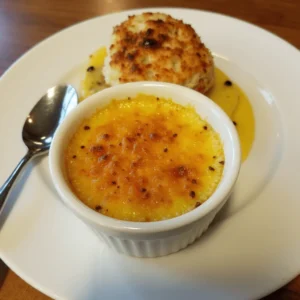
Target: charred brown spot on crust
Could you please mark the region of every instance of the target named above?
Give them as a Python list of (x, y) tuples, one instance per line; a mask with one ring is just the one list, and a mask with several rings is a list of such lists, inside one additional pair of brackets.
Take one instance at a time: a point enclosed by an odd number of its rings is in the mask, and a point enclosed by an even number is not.
[(126, 139), (129, 143), (133, 143), (137, 140), (133, 137), (126, 137)]
[(202, 62), (202, 66), (205, 71), (206, 69), (208, 66), (209, 65), (205, 62)]
[(161, 137), (156, 133), (150, 133), (149, 136), (150, 139), (153, 140), (157, 140)]
[(200, 202), (196, 202), (195, 207), (196, 208), (200, 206), (202, 204)]
[(149, 36), (153, 34), (154, 33), (154, 29), (150, 28), (148, 28), (146, 32), (146, 35)]
[(189, 194), (191, 198), (195, 198), (196, 194), (195, 191), (190, 191), (190, 194)]
[(125, 42), (130, 44), (134, 44), (135, 43), (135, 39), (131, 36), (126, 36), (124, 39)]
[(156, 19), (158, 20), (153, 20), (154, 23), (160, 24), (164, 23), (164, 21), (160, 19)]
[(127, 57), (129, 60), (133, 60), (134, 59), (134, 55), (132, 53), (128, 53), (127, 56)]
[(99, 205), (96, 205), (95, 208), (96, 211), (99, 211), (103, 208)]
[(186, 176), (188, 173), (188, 171), (186, 167), (184, 166), (179, 166), (177, 167), (172, 170), (172, 175), (173, 173), (174, 177), (178, 178)]
[(142, 46), (145, 48), (149, 48), (153, 49), (161, 47), (160, 46), (160, 45), (158, 41), (152, 38), (145, 38), (142, 43)]
[(106, 161), (107, 160), (109, 156), (106, 154), (101, 156), (100, 156), (98, 160), (100, 161), (98, 162)]
[(95, 153), (99, 153), (103, 151), (104, 149), (105, 148), (101, 145), (94, 145), (96, 146), (92, 146), (90, 150), (91, 152)]
[(138, 65), (134, 64), (133, 64), (130, 69), (133, 73), (134, 72), (139, 71), (139, 69)]
[(166, 41), (170, 38), (165, 34), (160, 34), (159, 33), (158, 38), (163, 41)]
[(140, 158), (138, 159), (137, 159), (131, 162), (130, 167), (132, 168), (136, 168), (142, 166), (142, 164), (143, 160)]

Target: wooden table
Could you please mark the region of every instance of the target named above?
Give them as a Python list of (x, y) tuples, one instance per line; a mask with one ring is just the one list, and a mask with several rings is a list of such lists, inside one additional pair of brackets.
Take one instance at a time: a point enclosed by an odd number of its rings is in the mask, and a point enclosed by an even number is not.
[[(170, 6), (194, 8), (222, 13), (254, 23), (282, 37), (298, 48), (300, 48), (300, 0), (294, 0), (170, 0), (71, 0), (0, 0), (0, 75), (22, 54), (41, 40), (66, 27), (83, 20), (108, 13), (132, 8), (162, 6)], [(0, 300), (29, 299), (50, 299), (32, 288), (10, 270), (0, 291)], [(292, 282), (264, 299), (284, 299), (291, 300), (300, 299), (300, 275)]]

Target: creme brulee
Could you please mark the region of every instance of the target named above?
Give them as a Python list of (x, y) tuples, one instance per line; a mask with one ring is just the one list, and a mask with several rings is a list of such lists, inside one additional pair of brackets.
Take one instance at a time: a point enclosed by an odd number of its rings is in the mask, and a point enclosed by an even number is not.
[(225, 162), (222, 144), (218, 135), (209, 124), (200, 118), (191, 106), (184, 107), (169, 100), (141, 94), (136, 97), (117, 101), (113, 100), (108, 106), (96, 112), (79, 126), (68, 144), (65, 154), (66, 171), (69, 183), (77, 197), (88, 206), (102, 214), (118, 219), (132, 221), (157, 221), (172, 218), (188, 212), (205, 202), (212, 194), (220, 182)]

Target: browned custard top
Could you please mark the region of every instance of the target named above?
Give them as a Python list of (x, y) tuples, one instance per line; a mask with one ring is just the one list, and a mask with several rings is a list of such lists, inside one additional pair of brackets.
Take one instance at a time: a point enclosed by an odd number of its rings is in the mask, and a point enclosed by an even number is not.
[(185, 213), (197, 207), (209, 198), (216, 188), (222, 176), (224, 161), (223, 147), (218, 135), (209, 124), (202, 120), (192, 107), (184, 107), (169, 100), (141, 94), (134, 98), (111, 102), (107, 107), (99, 110), (81, 124), (70, 141), (65, 154), (65, 161), (68, 179), (73, 191), (83, 203), (102, 214), (118, 219), (133, 221), (156, 221), (172, 218)]

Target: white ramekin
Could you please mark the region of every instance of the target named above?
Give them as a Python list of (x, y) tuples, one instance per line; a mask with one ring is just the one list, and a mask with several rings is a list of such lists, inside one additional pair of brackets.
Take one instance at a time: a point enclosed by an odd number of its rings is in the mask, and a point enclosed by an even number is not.
[[(240, 165), (240, 148), (238, 136), (235, 127), (232, 122), (219, 106), (203, 95), (193, 90), (178, 85), (156, 82), (137, 82), (115, 86), (104, 90), (90, 97), (78, 105), (66, 118), (57, 131), (51, 145), (49, 162), (52, 179), (58, 192), (65, 204), (97, 234), (105, 243), (118, 252), (137, 257), (151, 257), (162, 256), (181, 250), (196, 240), (208, 227), (227, 200), (238, 176)], [(205, 203), (191, 211), (178, 217), (167, 220), (155, 222), (133, 222), (117, 220), (97, 213), (82, 203), (71, 190), (65, 178), (64, 161), (64, 150), (73, 134), (83, 120), (93, 114), (97, 109), (105, 106), (113, 99), (123, 99), (129, 97), (133, 97), (139, 93), (149, 94), (159, 97), (170, 98), (175, 102), (184, 105), (191, 104), (200, 116), (208, 121), (219, 134), (223, 143), (225, 155), (225, 166), (221, 181), (215, 192)]]

